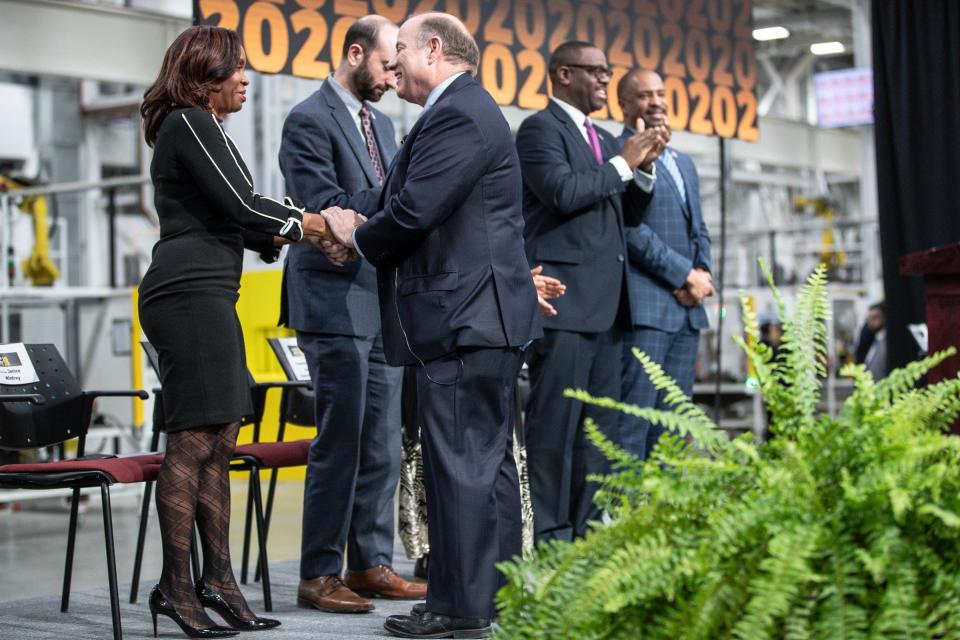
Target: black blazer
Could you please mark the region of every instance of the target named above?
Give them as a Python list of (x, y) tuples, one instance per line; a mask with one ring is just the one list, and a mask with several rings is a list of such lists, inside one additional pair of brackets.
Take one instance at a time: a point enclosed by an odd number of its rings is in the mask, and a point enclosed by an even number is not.
[[(607, 160), (619, 151), (620, 146), (611, 134), (597, 126), (604, 162), (598, 165), (584, 137), (564, 110), (551, 100), (546, 109), (526, 119), (520, 126), (516, 143), (522, 168), (526, 250), (531, 265), (543, 264), (544, 274), (558, 278), (567, 285), (566, 295), (551, 301), (559, 314), (544, 320), (545, 328), (594, 333), (605, 331), (614, 326), (622, 296), (626, 296), (626, 250), (622, 199), (631, 198), (630, 211), (642, 212), (651, 198), (632, 182), (623, 182), (616, 168)], [(629, 220), (634, 226), (639, 220)]]
[[(316, 212), (333, 205), (354, 209), (368, 215), (376, 211), (381, 189), (363, 139), (345, 105), (329, 82), (324, 82), (318, 91), (293, 108), (284, 123), (279, 158), (288, 193), (303, 204), (308, 212)], [(369, 337), (381, 331), (375, 269), (364, 261), (353, 261), (339, 267), (329, 262), (321, 252), (306, 244), (289, 246), (284, 269), (280, 323), (300, 331)], [(371, 107), (373, 128), (383, 167), (388, 167), (396, 152), (394, 128), (387, 116)]]
[(356, 230), (356, 246), (377, 269), (386, 360), (393, 365), (409, 365), (438, 358), (461, 347), (521, 346), (542, 334), (536, 295), (523, 248), (523, 226), (519, 164), (508, 125), (492, 97), (467, 73), (457, 78), (415, 124), (390, 169), (380, 203), (382, 209)]

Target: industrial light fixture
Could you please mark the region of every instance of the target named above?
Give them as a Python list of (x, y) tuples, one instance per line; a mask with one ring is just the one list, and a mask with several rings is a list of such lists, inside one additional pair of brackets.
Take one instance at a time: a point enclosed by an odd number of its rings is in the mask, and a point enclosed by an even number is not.
[(815, 55), (829, 55), (843, 53), (845, 50), (845, 46), (840, 41), (831, 41), (829, 42), (825, 42), (813, 44), (810, 47), (810, 51)]
[(767, 27), (755, 29), (752, 32), (753, 39), (759, 41), (764, 41), (781, 39), (786, 38), (791, 34), (786, 28), (779, 26), (773, 26), (771, 27)]

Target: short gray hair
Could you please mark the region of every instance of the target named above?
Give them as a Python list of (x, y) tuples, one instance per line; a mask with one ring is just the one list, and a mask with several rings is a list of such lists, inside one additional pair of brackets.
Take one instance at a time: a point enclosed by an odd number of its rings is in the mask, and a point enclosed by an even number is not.
[(418, 46), (423, 46), (433, 37), (437, 37), (442, 41), (445, 58), (449, 61), (467, 64), (474, 72), (479, 64), (479, 50), (475, 40), (463, 26), (451, 16), (440, 14), (431, 14), (424, 18), (419, 27), (417, 38)]

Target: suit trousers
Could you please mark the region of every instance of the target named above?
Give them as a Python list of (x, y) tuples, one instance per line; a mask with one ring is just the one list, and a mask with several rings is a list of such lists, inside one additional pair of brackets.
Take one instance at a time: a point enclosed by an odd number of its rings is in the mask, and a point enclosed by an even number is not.
[(592, 499), (598, 485), (587, 481), (587, 475), (608, 472), (608, 461), (584, 435), (584, 418), (591, 417), (608, 437), (615, 438), (618, 417), (615, 412), (564, 398), (564, 389), (584, 389), (596, 396), (619, 399), (621, 387), (621, 330), (615, 327), (605, 332), (593, 334), (546, 329), (544, 338), (535, 342), (528, 357), (531, 388), (526, 411), (525, 435), (536, 540), (557, 539), (568, 540), (585, 535), (589, 521), (599, 519), (600, 511)]
[[(687, 396), (692, 396), (695, 365), (699, 341), (699, 331), (691, 328), (687, 322), (679, 332), (669, 332), (646, 327), (636, 327), (624, 336), (623, 375), (623, 402), (639, 406), (670, 410), (664, 403), (665, 392), (656, 389), (637, 358), (631, 353), (634, 347), (645, 353), (654, 361), (660, 364), (666, 374), (674, 379)], [(652, 425), (649, 421), (622, 413), (620, 417), (620, 432), (618, 445), (642, 459), (647, 459), (665, 429), (659, 425)]]
[(512, 451), (513, 405), (514, 385), (523, 361), (521, 349), (505, 347), (501, 348), (464, 348), (416, 368), (416, 375), (422, 443), (431, 556), (428, 566), (427, 610), (442, 615), (475, 618), (494, 618), (494, 594), (506, 582), (494, 565), (521, 554), (521, 512), (518, 474)]
[(394, 498), (400, 469), (400, 398), (402, 369), (386, 365), (381, 335), (369, 338), (302, 332), (297, 332), (297, 341), (306, 358), (314, 386), (317, 434), (310, 446), (305, 485), (300, 572), (302, 580), (342, 573), (344, 549), (348, 548), (348, 569), (363, 570), (382, 564), (392, 565), (394, 538)]

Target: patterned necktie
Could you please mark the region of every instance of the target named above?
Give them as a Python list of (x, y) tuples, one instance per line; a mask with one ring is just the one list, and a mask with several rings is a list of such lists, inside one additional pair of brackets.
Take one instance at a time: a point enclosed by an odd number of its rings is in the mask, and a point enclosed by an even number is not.
[(385, 177), (372, 127), (371, 119), (369, 110), (365, 104), (364, 104), (359, 111), (366, 144), (366, 148), (378, 179), (380, 185), (382, 185)]
[(598, 164), (603, 164), (603, 159), (598, 136), (589, 118), (586, 118), (584, 124), (586, 129), (590, 148)]
[(673, 155), (673, 152), (667, 148), (661, 156), (664, 165), (677, 187), (681, 197), (682, 203), (686, 203), (685, 185), (681, 173)]

